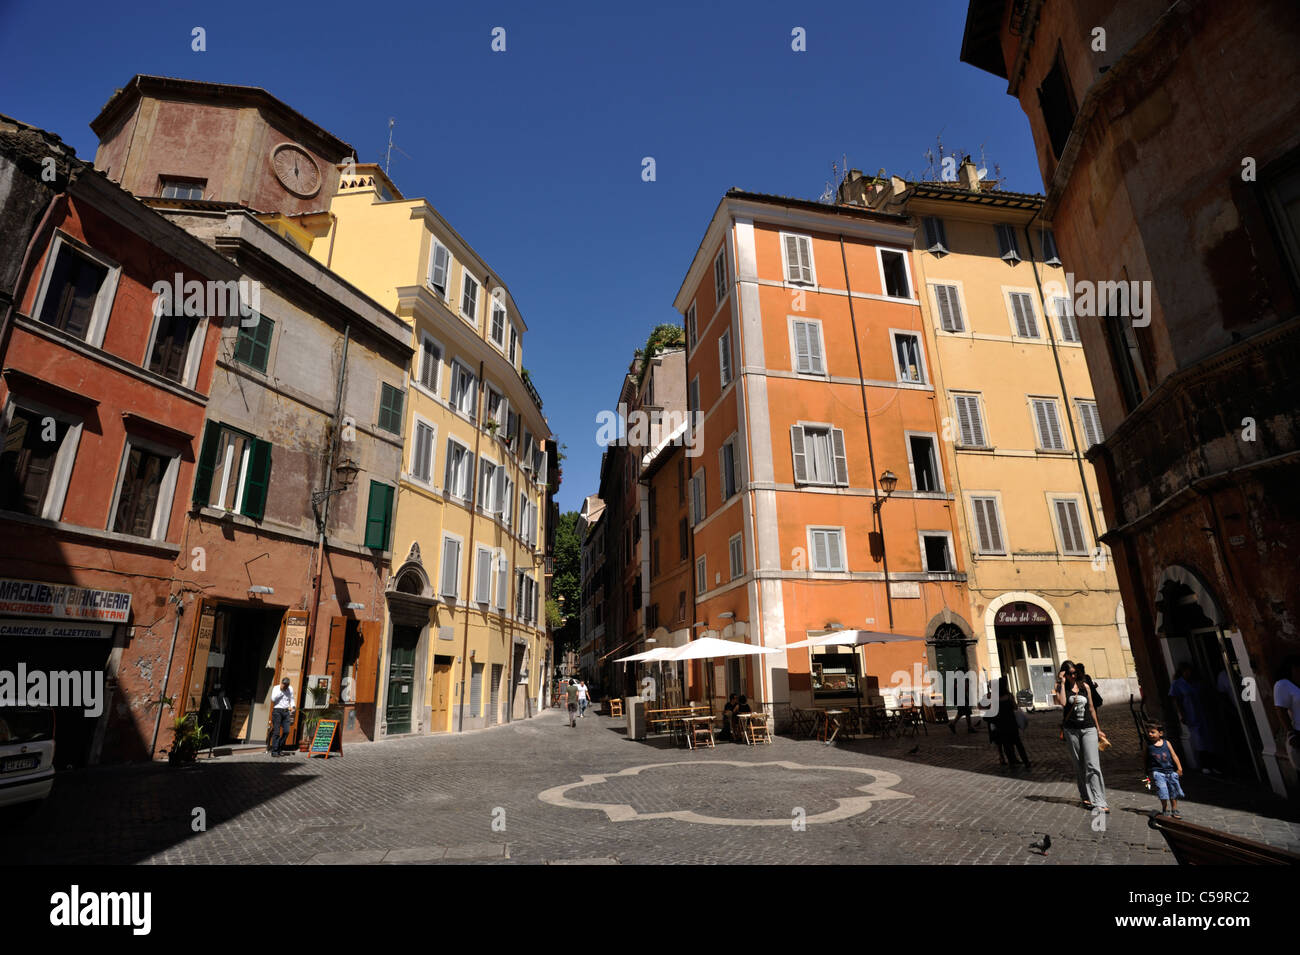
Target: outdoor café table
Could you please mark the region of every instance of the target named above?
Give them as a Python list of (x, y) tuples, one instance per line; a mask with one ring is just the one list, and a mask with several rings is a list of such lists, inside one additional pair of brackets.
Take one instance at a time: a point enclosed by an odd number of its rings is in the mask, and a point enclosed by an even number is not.
[(712, 726), (713, 719), (712, 715), (694, 715), (682, 717), (682, 722), (687, 726), (687, 740), (691, 749), (697, 748), (697, 737), (703, 737), (710, 748), (715, 748)]
[(821, 726), (818, 738), (829, 745), (836, 737), (840, 729), (839, 716), (843, 715), (843, 711), (838, 709), (821, 710)]

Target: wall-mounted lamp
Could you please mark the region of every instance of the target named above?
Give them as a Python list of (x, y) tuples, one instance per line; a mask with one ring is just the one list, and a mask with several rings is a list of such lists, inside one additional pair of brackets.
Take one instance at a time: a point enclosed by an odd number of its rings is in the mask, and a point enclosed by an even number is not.
[(329, 497), (335, 494), (342, 493), (349, 489), (361, 469), (357, 463), (350, 458), (343, 458), (334, 469), (338, 479), (337, 485), (327, 491), (312, 491), (311, 498), (313, 506), (317, 507)]
[(885, 491), (885, 496), (876, 500), (873, 504), (873, 511), (878, 513), (892, 494), (896, 487), (898, 482), (898, 477), (891, 470), (887, 469), (879, 476), (879, 481), (880, 487)]
[(365, 610), (365, 604), (358, 602), (350, 602), (346, 605), (346, 609), (353, 610)]
[(272, 587), (260, 585), (253, 585), (248, 588), (248, 593), (262, 595), (274, 595), (274, 590)]
[(727, 611), (729, 612), (721, 612), (718, 616), (723, 619), (734, 619), (735, 615), (734, 612)]
[(707, 622), (696, 622), (692, 624), (692, 629), (699, 628), (707, 628)]
[(826, 630), (836, 631), (845, 629), (842, 623), (836, 622), (828, 622), (825, 626)]

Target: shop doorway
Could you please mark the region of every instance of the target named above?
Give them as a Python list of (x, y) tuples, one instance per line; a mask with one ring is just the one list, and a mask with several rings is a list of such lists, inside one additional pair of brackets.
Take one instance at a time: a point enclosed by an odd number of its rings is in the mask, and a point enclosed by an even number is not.
[(433, 672), (431, 715), (431, 732), (445, 732), (449, 730), (450, 710), (450, 696), (452, 684), (452, 672), (453, 658), (449, 656), (435, 656)]
[(386, 714), (387, 735), (411, 733), (414, 693), (416, 649), (419, 641), (420, 629), (412, 626), (394, 625), (390, 649)]
[(271, 694), (275, 680), (279, 636), (283, 610), (217, 605), (211, 641), (207, 656), (203, 692), (199, 704), (200, 721), (207, 726), (213, 746), (263, 743), (270, 722)]
[(1053, 694), (1057, 662), (1054, 653), (1054, 635), (1050, 617), (1044, 609), (1028, 602), (1016, 602), (1000, 608), (994, 618), (999, 670), (1013, 696), (1025, 691), (1031, 692), (1034, 706), (1048, 707), (1054, 704)]
[(929, 641), (933, 659), (933, 668), (941, 677), (943, 703), (945, 707), (972, 707), (976, 705), (979, 690), (971, 674), (971, 666), (968, 648), (974, 644), (974, 640), (970, 638), (958, 627), (952, 624), (941, 624)]

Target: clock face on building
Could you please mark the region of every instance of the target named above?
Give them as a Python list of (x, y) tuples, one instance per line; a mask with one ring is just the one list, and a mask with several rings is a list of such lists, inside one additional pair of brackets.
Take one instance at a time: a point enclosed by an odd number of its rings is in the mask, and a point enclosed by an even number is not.
[(271, 162), (277, 178), (287, 191), (301, 198), (309, 198), (319, 191), (321, 184), (321, 176), (319, 168), (307, 152), (300, 147), (291, 143), (285, 143), (274, 148), (271, 155)]

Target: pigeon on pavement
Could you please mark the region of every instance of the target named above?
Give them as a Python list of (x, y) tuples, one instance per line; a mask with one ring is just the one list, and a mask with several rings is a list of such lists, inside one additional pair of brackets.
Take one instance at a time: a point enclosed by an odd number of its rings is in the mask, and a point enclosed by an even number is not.
[(1040, 854), (1046, 856), (1051, 846), (1051, 836), (1045, 833), (1042, 840), (1031, 844), (1030, 848), (1038, 850)]

